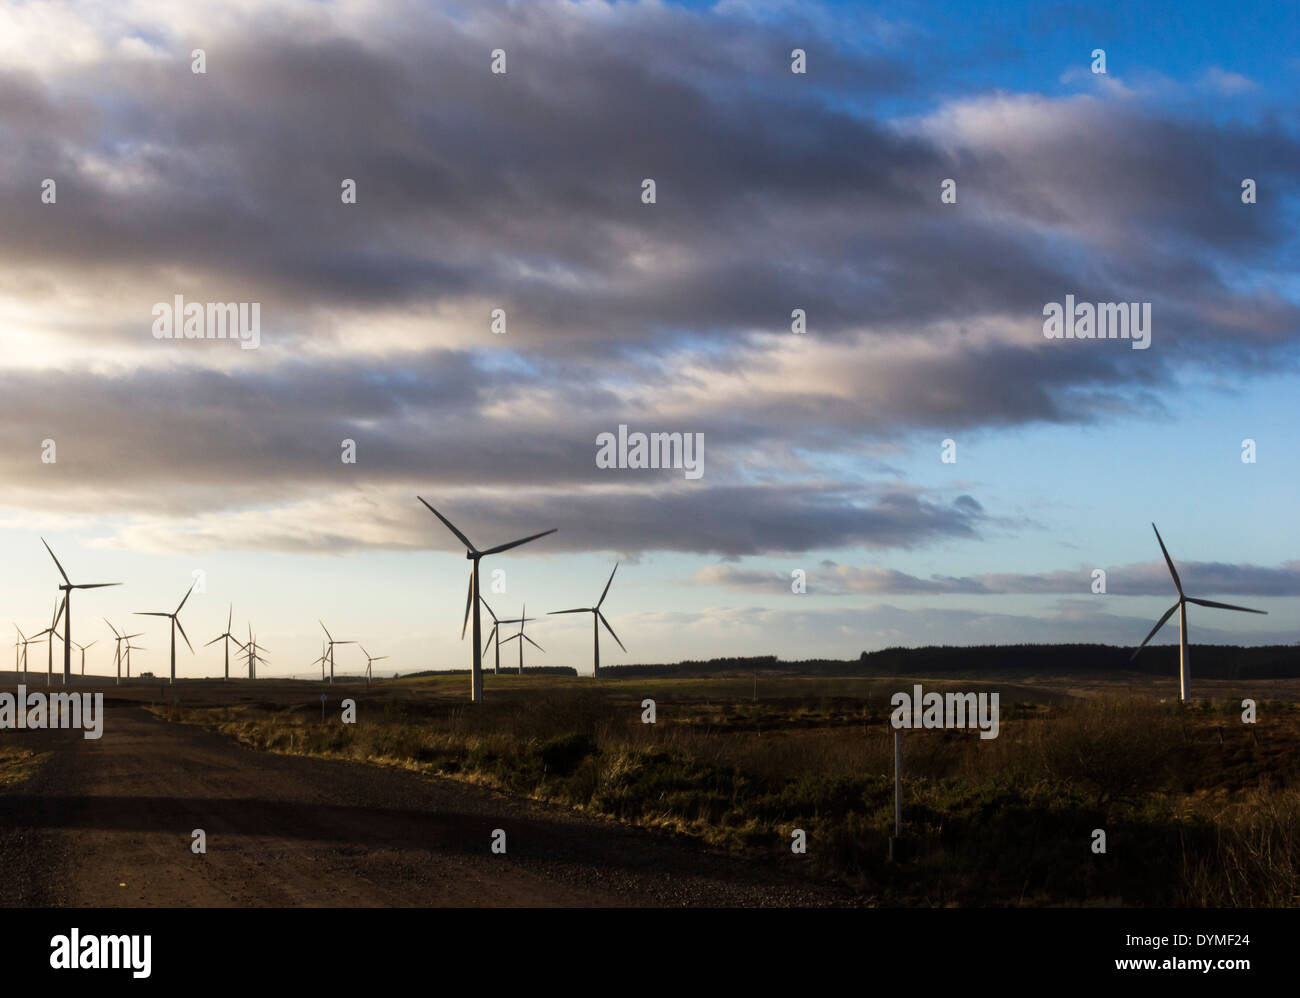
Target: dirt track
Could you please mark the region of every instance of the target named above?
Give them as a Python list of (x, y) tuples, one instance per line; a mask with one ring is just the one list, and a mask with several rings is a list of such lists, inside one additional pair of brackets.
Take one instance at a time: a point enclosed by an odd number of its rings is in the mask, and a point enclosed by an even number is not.
[[(431, 780), (410, 772), (357, 764), (254, 752), (198, 727), (163, 722), (137, 706), (108, 706), (103, 739), (89, 741), (74, 731), (0, 732), (51, 756), (31, 780), (0, 790), (0, 904), (8, 906), (441, 906), (819, 905), (852, 903), (846, 892), (801, 877), (798, 856), (779, 865), (718, 854), (684, 838), (644, 832), (446, 780)], [(507, 855), (492, 855), (489, 841), (494, 828), (506, 829)], [(191, 852), (191, 832), (200, 827), (207, 835), (207, 855)]]

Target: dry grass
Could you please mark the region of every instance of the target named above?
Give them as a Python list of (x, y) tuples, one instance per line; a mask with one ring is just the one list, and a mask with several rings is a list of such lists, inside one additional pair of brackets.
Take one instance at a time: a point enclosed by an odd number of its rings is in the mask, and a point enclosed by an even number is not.
[[(901, 868), (883, 862), (893, 822), (893, 730), (887, 725), (888, 694), (903, 684), (845, 679), (768, 684), (770, 698), (754, 701), (745, 679), (638, 682), (635, 691), (565, 682), (532, 685), (474, 706), (460, 700), (379, 695), (360, 701), (360, 724), (341, 725), (336, 712), (322, 725), (318, 706), (167, 707), (171, 719), (208, 724), (262, 750), (331, 756), (397, 765), (562, 803), (635, 824), (674, 828), (738, 850), (785, 851), (794, 827), (808, 831), (811, 861), (889, 904), (983, 904), (1294, 905), (1300, 867), (1300, 710), (1284, 702), (1261, 703), (1259, 724), (1245, 725), (1230, 702), (1185, 708), (1146, 697), (1106, 695), (1079, 700), (1003, 693), (1001, 734), (988, 741), (969, 731), (904, 731), (905, 823), (914, 858)], [(658, 724), (641, 724), (640, 695), (658, 699)], [(1107, 830), (1108, 852), (1097, 856), (1089, 848), (1094, 828)]]

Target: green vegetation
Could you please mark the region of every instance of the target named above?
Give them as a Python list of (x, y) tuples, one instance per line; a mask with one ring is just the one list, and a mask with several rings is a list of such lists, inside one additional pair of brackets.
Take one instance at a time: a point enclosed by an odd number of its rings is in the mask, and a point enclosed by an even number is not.
[[(1187, 708), (1142, 697), (1073, 699), (1002, 690), (1001, 735), (990, 741), (966, 731), (904, 731), (904, 824), (911, 846), (908, 862), (891, 866), (885, 859), (893, 824), (892, 731), (888, 724), (888, 696), (902, 684), (875, 678), (759, 678), (760, 699), (754, 701), (750, 677), (621, 682), (493, 676), (488, 699), (472, 707), (459, 696), (463, 678), (357, 695), (360, 724), (320, 721), (319, 704), (164, 709), (171, 719), (208, 724), (258, 749), (364, 760), (488, 785), (648, 827), (670, 828), (721, 846), (808, 864), (820, 875), (841, 878), (880, 904), (963, 905), (1111, 904), (1197, 906), (1296, 905), (1300, 891), (1300, 709), (1281, 702), (1261, 702), (1257, 725), (1241, 724), (1238, 706), (1206, 703)], [(790, 857), (790, 832), (797, 827), (808, 832), (808, 856)], [(657, 724), (641, 724), (641, 698), (657, 699)], [(1106, 855), (1091, 852), (1092, 832), (1099, 827), (1108, 835)], [(926, 690), (958, 686), (926, 680)]]

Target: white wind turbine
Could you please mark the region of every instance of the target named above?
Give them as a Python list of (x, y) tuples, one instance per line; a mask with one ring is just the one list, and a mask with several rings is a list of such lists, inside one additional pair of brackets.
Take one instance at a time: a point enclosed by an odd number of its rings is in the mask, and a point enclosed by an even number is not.
[(1168, 620), (1175, 611), (1179, 611), (1180, 653), (1180, 701), (1186, 702), (1190, 695), (1190, 670), (1188, 648), (1188, 631), (1186, 613), (1186, 604), (1190, 602), (1202, 606), (1267, 615), (1267, 611), (1263, 611), (1191, 597), (1184, 594), (1179, 576), (1159, 534), (1158, 529), (1152, 524), (1159, 544), (1169, 569), (1178, 593), (1178, 601), (1165, 612), (1129, 660), (1133, 661), (1141, 650)]
[(366, 675), (367, 687), (369, 687), (372, 676), (372, 665), (373, 661), (384, 660), (390, 656), (371, 656), (363, 646), (359, 646), (367, 660)]
[(560, 611), (553, 611), (547, 615), (589, 612), (593, 613), (594, 659), (593, 678), (598, 677), (600, 665), (599, 630), (599, 624), (603, 624), (622, 650), (626, 653), (626, 649), (623, 645), (602, 613), (600, 608), (609, 591), (618, 563), (617, 562), (596, 606), (585, 608), (577, 608)]
[(121, 585), (120, 583), (96, 584), (72, 584), (61, 564), (48, 545), (42, 537), (42, 542), (54, 561), (58, 570), (64, 581), (58, 588), (65, 593), (63, 645), (64, 643), (64, 661), (63, 686), (69, 685), (71, 673), (71, 647), (73, 643), (71, 636), (71, 598), (73, 590), (111, 587)]
[(229, 680), (229, 668), (230, 662), (229, 643), (231, 640), (235, 641), (237, 648), (242, 649), (244, 646), (235, 638), (231, 632), (231, 625), (233, 618), (233, 604), (230, 604), (227, 629), (223, 634), (218, 636), (205, 644), (204, 648), (219, 641), (224, 641), (225, 663), (224, 678), (225, 682)]

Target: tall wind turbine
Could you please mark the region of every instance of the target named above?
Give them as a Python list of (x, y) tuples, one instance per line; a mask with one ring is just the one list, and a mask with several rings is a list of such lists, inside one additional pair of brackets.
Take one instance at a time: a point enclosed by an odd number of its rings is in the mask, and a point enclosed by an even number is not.
[(323, 623), (318, 620), (325, 632), (328, 642), (328, 657), (330, 669), (329, 678), (330, 685), (334, 683), (334, 646), (340, 644), (345, 644), (358, 643), (354, 640), (342, 640), (338, 641), (334, 640)]
[(600, 664), (599, 631), (599, 624), (603, 624), (622, 650), (626, 653), (626, 649), (618, 638), (611, 626), (601, 612), (600, 608), (609, 591), (614, 575), (617, 570), (617, 562), (595, 607), (577, 608), (559, 611), (553, 611), (548, 615), (588, 612), (593, 614), (594, 657), (593, 678), (599, 677)]
[(97, 639), (86, 645), (82, 645), (76, 642), (73, 642), (79, 650), (81, 654), (81, 676), (84, 677), (85, 661), (85, 651), (90, 647), (97, 643)]
[(462, 627), (462, 640), (465, 633), (465, 627), (472, 608), (473, 616), (472, 644), (471, 697), (473, 702), (481, 701), (483, 694), (483, 685), (481, 665), (482, 649), (481, 618), (479, 606), (479, 564), (482, 557), (503, 552), (555, 532), (557, 527), (514, 541), (495, 546), (482, 551), (476, 549), (471, 541), (446, 518), (421, 497), (416, 497), (466, 546), (466, 558), (472, 562), (464, 621)]
[[(505, 643), (519, 638), (519, 659), (518, 674), (523, 676), (523, 642), (527, 641), (539, 650), (544, 652), (543, 648), (532, 639), (524, 634), (524, 624), (537, 618), (526, 618), (526, 605), (521, 613), (521, 617), (517, 621), (521, 625), (518, 632), (505, 639)], [(502, 623), (515, 622), (515, 621), (502, 621)]]
[(1218, 608), (1266, 615), (1268, 611), (1263, 611), (1191, 597), (1184, 594), (1179, 576), (1158, 532), (1153, 522), (1152, 526), (1174, 582), (1179, 597), (1177, 602), (1167, 610), (1131, 657), (1132, 662), (1141, 650), (1168, 620), (1176, 609), (1179, 613), (1180, 649), (1180, 701), (1186, 702), (1190, 695), (1190, 670), (1188, 648), (1188, 631), (1186, 613), (1186, 604), (1190, 603), (1213, 608)]
[(54, 638), (58, 637), (57, 624), (65, 609), (67, 599), (66, 594), (62, 601), (57, 601), (54, 615), (50, 627), (38, 633), (33, 637), (47, 636), (48, 640), (47, 653), (47, 688), (52, 686), (52, 647)]
[(72, 643), (71, 634), (71, 594), (74, 589), (90, 589), (117, 586), (121, 583), (91, 584), (72, 584), (66, 573), (47, 543), (42, 537), (42, 542), (54, 561), (64, 581), (58, 588), (65, 593), (64, 628), (63, 642), (64, 646), (64, 662), (63, 685), (67, 686), (70, 682), (71, 670), (71, 659), (70, 655)]
[(137, 615), (151, 615), (167, 617), (171, 619), (170, 666), (170, 683), (174, 685), (175, 677), (175, 654), (176, 650), (175, 639), (177, 628), (179, 628), (187, 646), (193, 655), (193, 649), (178, 618), (180, 612), (197, 582), (191, 584), (191, 586), (174, 612), (137, 612)]
[(233, 639), (238, 647), (243, 647), (236, 637), (235, 639), (231, 631), (231, 625), (233, 618), (233, 604), (230, 604), (230, 609), (228, 615), (228, 623), (226, 632), (204, 644), (204, 648), (224, 639), (225, 643), (225, 665), (224, 680), (229, 681), (229, 666), (230, 662), (229, 647), (229, 642)]
[(371, 656), (361, 645), (361, 649), (367, 660), (366, 675), (367, 687), (369, 687), (371, 680), (372, 672), (371, 668), (373, 661), (384, 660), (389, 656)]

